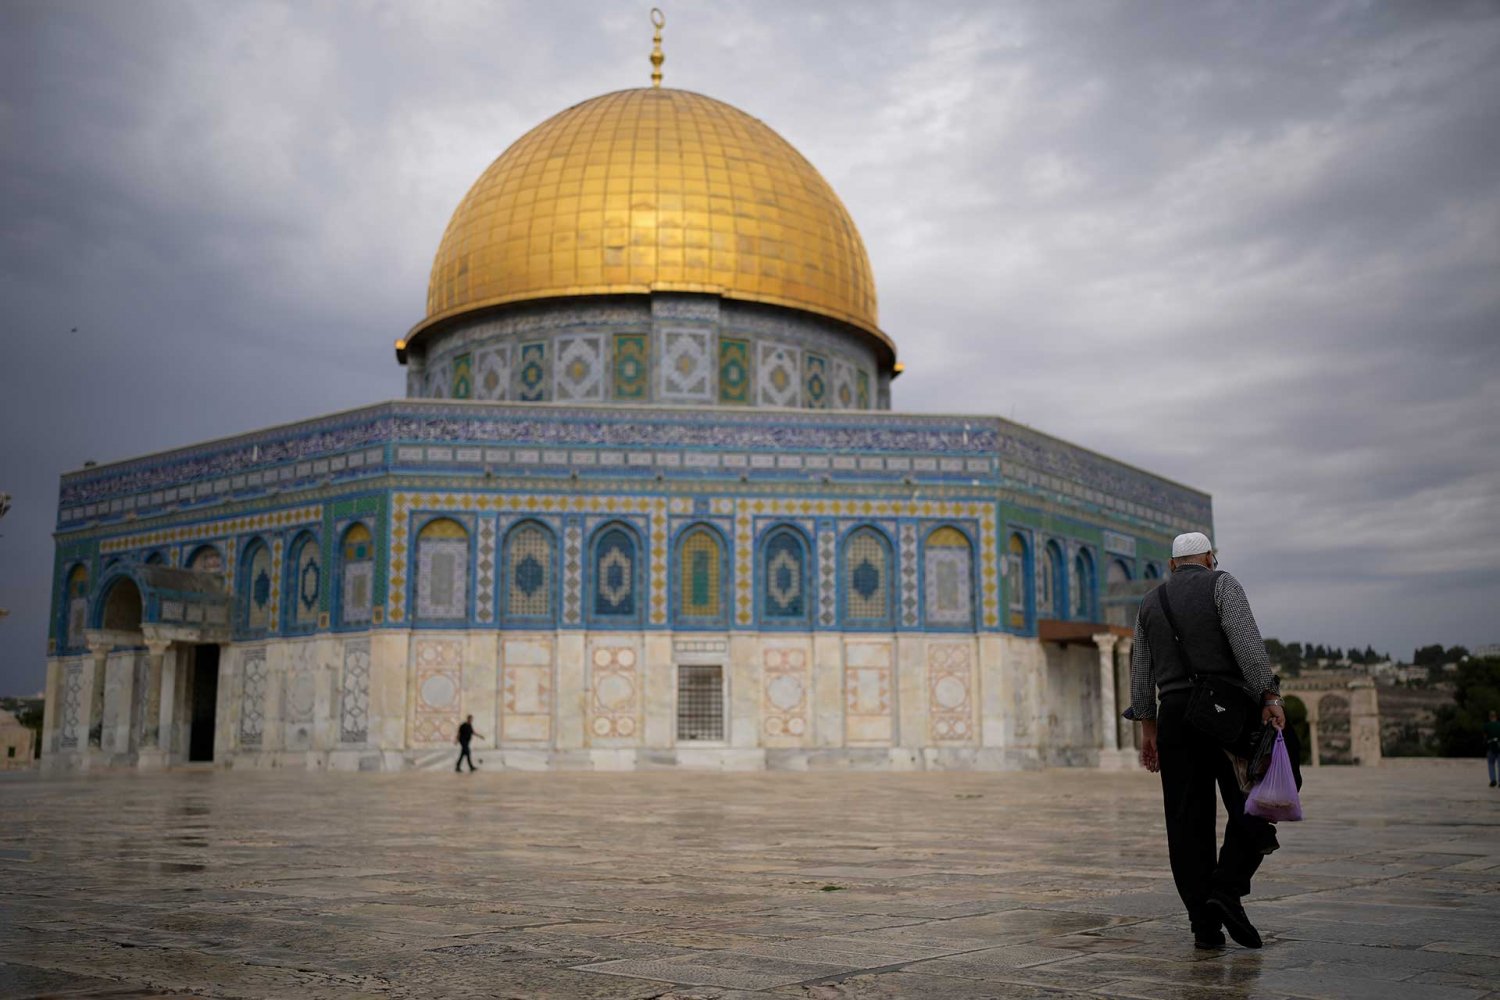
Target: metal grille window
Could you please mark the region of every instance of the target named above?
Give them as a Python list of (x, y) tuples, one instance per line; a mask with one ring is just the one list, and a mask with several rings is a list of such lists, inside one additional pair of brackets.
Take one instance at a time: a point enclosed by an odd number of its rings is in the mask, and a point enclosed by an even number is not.
[(679, 741), (723, 741), (724, 735), (722, 667), (718, 666), (684, 666), (678, 668), (678, 708), (677, 737)]

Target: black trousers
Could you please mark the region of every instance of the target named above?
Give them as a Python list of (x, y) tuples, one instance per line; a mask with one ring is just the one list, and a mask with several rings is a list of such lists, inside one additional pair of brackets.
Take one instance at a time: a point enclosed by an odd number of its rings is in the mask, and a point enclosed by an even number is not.
[[(1185, 713), (1189, 696), (1184, 693), (1163, 697), (1158, 712), (1158, 750), (1170, 863), (1176, 886), (1195, 929), (1218, 926), (1218, 919), (1203, 905), (1210, 893), (1237, 899), (1249, 893), (1251, 879), (1263, 859), (1263, 849), (1275, 832), (1272, 824), (1244, 813), (1245, 795), (1239, 789), (1231, 761), (1220, 747), (1186, 722)], [(1216, 828), (1216, 797), (1222, 799), (1228, 817), (1221, 847)]]
[(461, 749), (459, 757), (455, 765), (455, 771), (461, 771), (463, 762), (467, 760), (471, 771), (476, 770), (470, 752), (470, 746), (467, 744), (461, 744)]

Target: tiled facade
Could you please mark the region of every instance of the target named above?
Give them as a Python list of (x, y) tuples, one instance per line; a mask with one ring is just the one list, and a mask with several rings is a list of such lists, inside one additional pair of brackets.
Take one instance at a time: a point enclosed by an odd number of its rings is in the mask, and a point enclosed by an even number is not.
[[(60, 513), (51, 675), (59, 703), (46, 748), (63, 761), (135, 745), (118, 727), (132, 712), (94, 707), (90, 643), (121, 580), (141, 580), (143, 629), (177, 638), (166, 657), (206, 640), (222, 646), (214, 759), (245, 765), (314, 759), (332, 767), (419, 767), (445, 755), (456, 722), (471, 711), (515, 766), (633, 766), (638, 754), (675, 753), (673, 670), (684, 662), (724, 668), (726, 742), (692, 749), (731, 766), (803, 766), (828, 757), (906, 766), (1005, 766), (1094, 760), (1102, 721), (1071, 728), (1049, 722), (1102, 684), (1093, 646), (1053, 649), (1035, 638), (1039, 618), (1097, 622), (1161, 570), (1176, 531), (1211, 526), (1207, 497), (1001, 420), (864, 413), (548, 406), (418, 399), (388, 404), (66, 476)], [(174, 593), (143, 581), (151, 565), (192, 567), (191, 580), (223, 581), (219, 597)], [(139, 653), (113, 686), (143, 705), (147, 657)], [(168, 703), (185, 719), (190, 655), (185, 652)], [(88, 742), (92, 723), (116, 734)]]

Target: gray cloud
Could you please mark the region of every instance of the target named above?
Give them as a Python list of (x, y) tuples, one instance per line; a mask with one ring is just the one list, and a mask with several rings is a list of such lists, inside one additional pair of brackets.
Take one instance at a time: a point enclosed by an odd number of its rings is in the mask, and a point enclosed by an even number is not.
[[(1494, 641), (1500, 594), (1500, 336), (1500, 101), (1500, 13), (1495, 4), (798, 4), (742, 2), (668, 9), (666, 81), (735, 103), (780, 130), (832, 181), (861, 227), (877, 273), (884, 321), (910, 368), (897, 385), (897, 408), (1003, 414), (1212, 492), (1225, 560), (1246, 581), (1269, 635), (1406, 650), (1417, 643)], [(0, 487), (17, 495), (0, 540), (0, 605), (12, 609), (0, 658), (0, 690), (40, 686), (57, 475), (89, 458), (108, 460), (308, 416), (402, 393), (390, 346), (422, 313), (427, 268), (450, 212), (487, 163), (526, 129), (576, 101), (647, 80), (646, 4), (369, 3), (11, 3), (0, 9), (0, 275), (7, 360), (0, 382)]]

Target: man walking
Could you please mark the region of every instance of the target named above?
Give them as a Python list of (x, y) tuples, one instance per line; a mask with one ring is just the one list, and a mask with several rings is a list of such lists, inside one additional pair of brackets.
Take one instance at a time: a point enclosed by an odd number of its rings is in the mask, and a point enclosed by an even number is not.
[[(1186, 712), (1192, 689), (1192, 673), (1229, 675), (1262, 700), (1262, 719), (1282, 729), (1285, 721), (1279, 689), (1243, 588), (1229, 573), (1218, 571), (1210, 540), (1201, 532), (1178, 535), (1173, 543), (1170, 579), (1143, 598), (1135, 626), (1131, 668), (1132, 716), (1142, 723), (1141, 763), (1161, 776), (1170, 864), (1176, 886), (1188, 913), (1196, 947), (1210, 949), (1224, 946), (1223, 928), (1242, 946), (1259, 949), (1262, 941), (1240, 902), (1264, 856), (1276, 849), (1273, 825), (1244, 814), (1245, 795), (1239, 789), (1232, 762), (1220, 746), (1187, 722)], [(1222, 845), (1217, 851), (1215, 785), (1229, 816)], [(1176, 639), (1162, 606), (1162, 591), (1166, 591), (1178, 632)]]
[(471, 756), (470, 747), (471, 740), (475, 737), (483, 739), (483, 735), (477, 733), (472, 725), (472, 715), (468, 715), (458, 729), (456, 741), (461, 747), (459, 757), (455, 765), (455, 772), (461, 772), (463, 763), (467, 760), (471, 774), (476, 769)]

